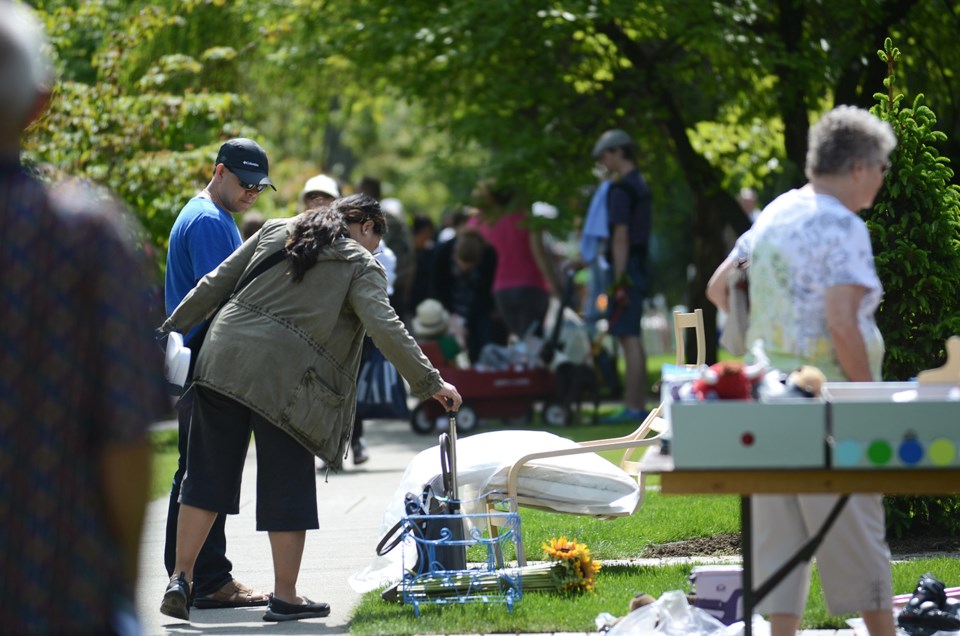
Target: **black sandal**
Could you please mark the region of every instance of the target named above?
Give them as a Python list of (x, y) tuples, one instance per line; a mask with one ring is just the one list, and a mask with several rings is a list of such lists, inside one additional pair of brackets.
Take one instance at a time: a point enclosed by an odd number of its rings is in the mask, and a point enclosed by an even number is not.
[(278, 599), (274, 596), (271, 596), (266, 613), (263, 617), (264, 621), (278, 622), (304, 619), (325, 617), (329, 615), (330, 611), (329, 604), (322, 602), (314, 602), (303, 596), (303, 604), (295, 604), (287, 603)]

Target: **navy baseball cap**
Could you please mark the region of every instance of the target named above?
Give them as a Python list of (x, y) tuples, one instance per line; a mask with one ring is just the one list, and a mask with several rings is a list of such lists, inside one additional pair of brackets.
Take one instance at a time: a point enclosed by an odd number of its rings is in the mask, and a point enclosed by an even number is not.
[(215, 163), (224, 165), (243, 182), (253, 185), (270, 185), (275, 191), (276, 188), (268, 176), (268, 160), (265, 151), (253, 140), (246, 138), (235, 138), (227, 141), (220, 148)]

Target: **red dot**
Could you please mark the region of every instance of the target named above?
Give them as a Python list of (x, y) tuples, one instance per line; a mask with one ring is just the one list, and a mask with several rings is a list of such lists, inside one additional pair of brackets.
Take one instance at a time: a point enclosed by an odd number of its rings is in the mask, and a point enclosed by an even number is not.
[(747, 432), (742, 435), (741, 440), (742, 444), (746, 446), (752, 446), (755, 440), (753, 433)]

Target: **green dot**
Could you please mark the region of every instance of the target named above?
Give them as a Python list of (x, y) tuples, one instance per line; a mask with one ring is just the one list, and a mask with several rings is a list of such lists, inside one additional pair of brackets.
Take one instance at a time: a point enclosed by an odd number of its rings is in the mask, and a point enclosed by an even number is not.
[(883, 440), (876, 440), (868, 446), (867, 455), (870, 462), (876, 465), (884, 465), (889, 462), (893, 455), (893, 449), (887, 441)]
[(938, 466), (944, 466), (951, 465), (955, 459), (957, 450), (955, 445), (952, 441), (941, 438), (931, 442), (928, 448), (928, 454), (932, 463)]

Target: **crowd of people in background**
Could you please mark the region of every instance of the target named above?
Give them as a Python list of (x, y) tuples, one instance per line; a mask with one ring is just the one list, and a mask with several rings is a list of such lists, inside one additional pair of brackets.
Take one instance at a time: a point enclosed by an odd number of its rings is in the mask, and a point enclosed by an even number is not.
[[(196, 353), (192, 381), (176, 403), (180, 454), (169, 497), (164, 558), (168, 581), (159, 611), (188, 621), (191, 609), (267, 606), (264, 621), (284, 621), (327, 616), (331, 608), (297, 591), (306, 530), (319, 527), (316, 470), (341, 469), (349, 447), (355, 466), (370, 460), (355, 407), (361, 366), (376, 348), (396, 367), (417, 399), (436, 399), (448, 411), (460, 408), (460, 392), (440, 376), (445, 365), (482, 366), (485, 349), (544, 339), (551, 299), (559, 298), (571, 262), (589, 271), (586, 292), (577, 305), (595, 332), (602, 319), (625, 359), (624, 405), (608, 422), (640, 421), (647, 417), (646, 362), (641, 322), (650, 291), (651, 189), (638, 167), (638, 147), (627, 131), (605, 131), (591, 148), (599, 184), (582, 212), (577, 253), (562, 252), (535, 210), (552, 208), (491, 179), (478, 182), (470, 201), (443, 214), (439, 224), (383, 193), (380, 180), (366, 175), (352, 187), (323, 172), (305, 180), (294, 217), (268, 219), (252, 208), (272, 184), (266, 151), (252, 138), (229, 138), (218, 150), (206, 185), (182, 206), (170, 231), (165, 273), (163, 325), (149, 325), (148, 259), (128, 214), (111, 195), (86, 184), (45, 185), (20, 164), (20, 137), (52, 95), (54, 77), (40, 23), (25, 5), (0, 0), (0, 75), (6, 82), (0, 101), (0, 217), (6, 230), (0, 248), (0, 284), (0, 510), (0, 607), (10, 633), (138, 633), (133, 601), (150, 469), (149, 425), (169, 411), (154, 332), (181, 332)], [(737, 199), (753, 228), (739, 237), (707, 286), (708, 297), (722, 310), (729, 306), (726, 277), (739, 261), (750, 260), (750, 293), (760, 290), (765, 302), (750, 314), (749, 337), (761, 339), (774, 366), (785, 369), (813, 363), (831, 380), (878, 380), (884, 345), (873, 318), (882, 296), (867, 228), (856, 212), (873, 204), (897, 142), (891, 127), (862, 109), (841, 106), (827, 113), (810, 131), (806, 186), (782, 194), (761, 213), (755, 191), (743, 187)], [(824, 596), (832, 613), (860, 612), (871, 634), (892, 636), (890, 559), (880, 494), (854, 494), (818, 553)], [(819, 527), (835, 505), (836, 496), (780, 495), (754, 497), (754, 578), (765, 579)], [(253, 432), (257, 447), (257, 528), (269, 533), (274, 565), (274, 590), (268, 594), (234, 580), (225, 537), (225, 515), (238, 513), (240, 478)], [(811, 568), (798, 568), (764, 602), (774, 636), (795, 634), (806, 606)], [(439, 350), (439, 370), (419, 345)]]

